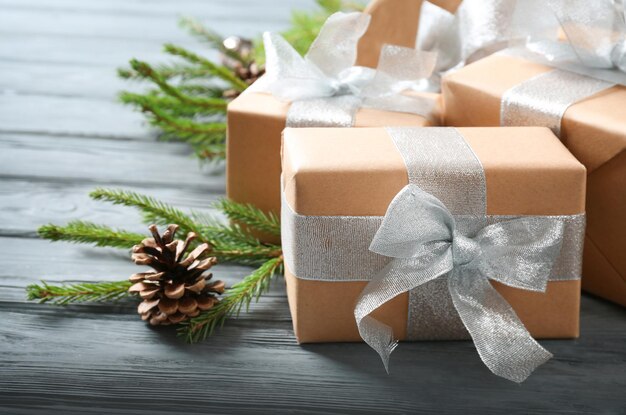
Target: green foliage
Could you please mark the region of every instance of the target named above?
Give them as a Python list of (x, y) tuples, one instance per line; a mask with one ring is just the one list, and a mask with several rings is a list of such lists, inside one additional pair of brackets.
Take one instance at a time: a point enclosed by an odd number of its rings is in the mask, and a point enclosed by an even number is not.
[[(220, 52), (225, 59), (218, 63), (178, 46), (168, 44), (164, 45), (164, 52), (180, 61), (173, 63), (154, 65), (134, 59), (130, 61), (130, 67), (117, 70), (120, 78), (147, 82), (152, 86), (144, 93), (121, 92), (119, 100), (144, 112), (150, 123), (161, 131), (161, 138), (189, 142), (200, 159), (223, 159), (225, 154), (226, 107), (230, 99), (247, 88), (248, 84), (236, 74), (235, 67), (255, 62), (262, 65), (262, 44), (257, 41), (251, 54), (242, 54), (225, 48), (221, 36), (193, 20), (183, 19), (181, 25), (207, 45), (210, 50)], [(224, 324), (229, 317), (236, 316), (267, 290), (273, 276), (282, 273), (283, 259), (280, 245), (263, 243), (254, 235), (254, 231), (276, 236), (280, 235), (279, 219), (274, 215), (268, 215), (251, 205), (222, 200), (215, 206), (233, 222), (227, 223), (197, 212), (186, 213), (151, 197), (124, 190), (96, 189), (89, 195), (94, 199), (138, 209), (145, 222), (159, 225), (178, 224), (182, 232), (195, 232), (199, 238), (194, 243), (206, 242), (212, 247), (211, 253), (221, 261), (258, 266), (255, 270), (240, 282), (227, 289), (224, 297), (216, 306), (185, 323), (180, 329), (180, 335), (190, 342), (202, 340)], [(44, 282), (27, 286), (28, 299), (57, 304), (115, 301), (128, 296), (129, 281), (53, 285)], [(74, 221), (64, 226), (49, 224), (38, 229), (40, 236), (49, 240), (91, 244), (102, 247), (129, 248), (141, 242), (147, 236), (84, 221)], [(316, 0), (320, 9), (312, 13), (293, 12), (292, 27), (282, 34), (301, 54), (306, 52), (328, 16), (339, 10), (357, 10), (362, 6), (341, 0)]]
[(225, 292), (225, 297), (214, 307), (187, 322), (182, 323), (178, 334), (191, 344), (205, 339), (214, 333), (215, 329), (222, 327), (229, 317), (238, 316), (240, 312), (244, 307), (247, 312), (250, 304), (253, 300), (258, 301), (259, 297), (269, 289), (271, 280), (274, 275), (281, 272), (282, 264), (282, 257), (277, 257), (267, 261), (240, 282), (234, 285)]
[(137, 208), (143, 216), (144, 223), (149, 224), (155, 224), (164, 226), (170, 224), (177, 224), (181, 233), (195, 232), (201, 242), (209, 242), (204, 239), (201, 229), (190, 216), (180, 210), (173, 207), (152, 197), (140, 194), (131, 191), (97, 188), (90, 193), (90, 197), (95, 200), (106, 201), (114, 204)]
[(64, 241), (76, 243), (91, 244), (101, 247), (130, 248), (144, 239), (143, 235), (122, 230), (117, 230), (105, 225), (101, 225), (78, 220), (71, 222), (64, 226), (60, 226), (52, 224), (42, 226), (38, 229), (38, 233), (42, 238), (54, 241)]
[(244, 224), (257, 230), (276, 236), (280, 236), (280, 222), (278, 217), (272, 213), (266, 213), (262, 211), (250, 204), (243, 204), (234, 202), (228, 199), (221, 199), (216, 205), (217, 208), (224, 212), (227, 217), (232, 221)]
[(30, 300), (37, 300), (41, 303), (47, 302), (58, 305), (66, 305), (71, 303), (90, 302), (113, 302), (129, 296), (128, 289), (131, 285), (130, 281), (124, 280), (125, 281), (87, 283), (83, 283), (52, 285), (42, 281), (41, 284), (32, 284), (26, 287), (27, 297)]
[[(186, 18), (180, 21), (181, 26), (205, 44), (211, 52), (220, 54), (222, 58), (217, 62), (181, 47), (170, 44), (164, 45), (164, 52), (180, 61), (173, 63), (154, 65), (134, 59), (130, 61), (130, 67), (117, 70), (123, 79), (146, 81), (151, 86), (144, 94), (121, 92), (120, 99), (123, 103), (135, 107), (145, 114), (150, 124), (158, 129), (162, 139), (183, 141), (190, 144), (198, 158), (212, 160), (225, 158), (226, 107), (231, 98), (247, 88), (248, 83), (239, 77), (234, 69), (236, 65), (246, 66), (255, 61), (261, 66), (264, 60), (263, 46), (261, 40), (256, 40), (252, 53), (241, 53), (224, 47), (224, 38), (219, 34), (201, 25), (198, 21)], [(362, 8), (361, 4), (340, 0), (317, 0), (318, 9), (312, 12), (293, 12), (291, 26), (282, 35), (303, 55), (319, 32), (320, 27), (329, 15), (340, 10), (357, 10)]]

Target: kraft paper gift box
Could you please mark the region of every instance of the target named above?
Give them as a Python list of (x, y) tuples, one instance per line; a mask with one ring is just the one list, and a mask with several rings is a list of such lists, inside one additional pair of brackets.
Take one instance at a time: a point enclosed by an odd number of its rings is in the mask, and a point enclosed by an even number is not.
[[(363, 11), (371, 16), (371, 22), (366, 32), (359, 40), (357, 58), (357, 65), (376, 67), (383, 45), (388, 44), (397, 45), (411, 48), (415, 47), (423, 0), (372, 0)], [(456, 10), (462, 0), (433, 0), (432, 3), (451, 12)]]
[[(236, 202), (250, 203), (267, 212), (278, 214), (280, 210), (280, 154), (281, 132), (287, 126), (300, 126), (373, 127), (390, 125), (425, 126), (441, 124), (440, 94), (402, 90), (386, 92), (386, 88), (392, 88), (391, 81), (410, 82), (411, 77), (426, 78), (431, 74), (434, 54), (397, 47), (382, 48), (380, 66), (376, 72), (370, 68), (353, 67), (357, 43), (369, 20), (366, 14), (334, 14), (325, 25), (329, 30), (323, 29), (307, 59), (303, 59), (280, 38), (266, 33), (265, 38), (268, 73), (228, 105), (226, 166), (227, 180), (227, 196)], [(346, 75), (352, 79), (374, 75), (373, 82), (364, 87), (358, 82), (347, 81), (342, 89), (377, 90), (380, 95), (375, 97), (350, 95), (344, 91), (335, 96), (324, 96), (324, 91), (334, 88), (349, 71), (357, 76)], [(321, 67), (330, 73), (342, 64), (343, 68), (336, 79), (319, 75)], [(336, 105), (342, 99), (363, 100), (362, 104)], [(346, 26), (340, 34), (332, 32), (341, 24)], [(318, 87), (319, 91), (301, 90), (311, 85)], [(301, 95), (303, 99), (292, 99), (294, 93)], [(272, 237), (261, 235), (262, 239), (272, 241)], [(312, 55), (318, 60), (311, 66)], [(431, 58), (431, 64), (420, 57)], [(323, 105), (315, 107), (316, 102)]]
[[(394, 198), (410, 183), (430, 190), (453, 210), (461, 213), (457, 220), (481, 210), (494, 222), (532, 216), (556, 218), (565, 224), (562, 243), (544, 292), (518, 288), (492, 281), (491, 284), (512, 307), (534, 338), (576, 338), (579, 332), (580, 263), (584, 230), (585, 170), (548, 128), (427, 128), (392, 128), (330, 129), (286, 129), (283, 134), (282, 167), (282, 233), (288, 299), (296, 337), (300, 343), (361, 341), (361, 336), (355, 318), (355, 306), (360, 295), (389, 261), (385, 256), (370, 252), (368, 248)], [(392, 328), (396, 338), (402, 340), (468, 339), (468, 334), (453, 308), (445, 275), (407, 292), (402, 292), (373, 312), (372, 316)]]
[[(587, 227), (584, 251), (582, 286), (584, 290), (626, 306), (626, 179), (626, 86), (614, 86), (576, 102), (567, 108), (560, 123), (560, 136), (562, 141), (576, 158), (586, 166), (588, 172), (587, 211)], [(503, 97), (514, 88), (536, 77), (553, 71), (552, 67), (513, 56), (493, 55), (446, 76), (443, 81), (443, 93), (445, 105), (445, 123), (451, 126), (500, 126)], [(565, 95), (570, 88), (553, 82), (558, 88), (549, 87), (544, 89), (546, 95), (553, 89), (558, 97)], [(545, 105), (537, 100), (539, 108)], [(555, 103), (560, 105), (557, 98)]]

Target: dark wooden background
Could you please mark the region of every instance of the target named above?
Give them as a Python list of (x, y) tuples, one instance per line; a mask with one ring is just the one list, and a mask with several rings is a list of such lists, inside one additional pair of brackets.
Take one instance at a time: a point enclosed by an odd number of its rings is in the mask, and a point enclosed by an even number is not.
[[(25, 302), (24, 287), (33, 281), (86, 281), (124, 278), (137, 270), (124, 251), (97, 249), (37, 239), (35, 228), (47, 222), (62, 223), (75, 218), (102, 222), (136, 231), (144, 229), (134, 211), (89, 201), (87, 193), (96, 186), (117, 187), (143, 192), (185, 208), (202, 209), (225, 192), (222, 166), (200, 166), (183, 144), (157, 142), (139, 114), (116, 103), (116, 93), (123, 88), (137, 89), (141, 86), (116, 79), (115, 69), (132, 57), (162, 62), (161, 43), (174, 42), (201, 52), (204, 48), (177, 28), (177, 16), (195, 16), (223, 34), (252, 35), (285, 27), (291, 8), (312, 8), (312, 0), (233, 1), (171, 0), (0, 0), (0, 413), (31, 414), (127, 413), (132, 414), (185, 413), (350, 413), (364, 414), (434, 412), (499, 413), (626, 413), (626, 310), (586, 295), (582, 302), (582, 335), (579, 340), (542, 342), (556, 356), (520, 386), (489, 374), (469, 342), (441, 342), (402, 344), (392, 358), (391, 375), (386, 375), (377, 355), (363, 344), (297, 345), (294, 339), (283, 286), (280, 280), (251, 313), (229, 323), (217, 336), (193, 347), (180, 342), (171, 330), (151, 330), (135, 316), (134, 305), (84, 305), (59, 308)], [(244, 267), (219, 267), (217, 277), (232, 283), (250, 271)]]

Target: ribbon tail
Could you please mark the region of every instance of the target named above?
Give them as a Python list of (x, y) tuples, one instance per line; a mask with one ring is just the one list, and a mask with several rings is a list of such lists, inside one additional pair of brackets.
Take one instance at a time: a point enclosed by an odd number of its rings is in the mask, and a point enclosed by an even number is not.
[(535, 341), (519, 319), (515, 312), (502, 296), (495, 290), (486, 277), (479, 275), (462, 275), (471, 270), (455, 270), (448, 276), (448, 286), (454, 305), (473, 340), (480, 357), (487, 367), (496, 375), (518, 383), (522, 382), (538, 367), (550, 359), (553, 355)]
[(397, 258), (393, 260), (370, 281), (361, 294), (357, 302), (354, 313), (359, 332), (364, 341), (379, 354), (386, 370), (389, 374), (389, 363), (390, 355), (398, 344), (391, 327), (375, 319), (370, 314), (387, 302), (399, 295), (449, 272), (452, 268), (452, 255), (448, 246), (444, 246), (417, 258)]

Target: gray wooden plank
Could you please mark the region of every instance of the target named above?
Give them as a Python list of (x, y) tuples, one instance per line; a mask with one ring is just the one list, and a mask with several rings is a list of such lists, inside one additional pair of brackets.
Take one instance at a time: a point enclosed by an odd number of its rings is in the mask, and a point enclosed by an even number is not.
[[(5, 62), (0, 62), (0, 90), (5, 95), (13, 96), (18, 95), (28, 95), (32, 101), (31, 105), (36, 105), (39, 98), (32, 95), (53, 95), (57, 97), (101, 99), (109, 101), (117, 101), (117, 96), (121, 90), (140, 92), (146, 89), (147, 83), (121, 79), (116, 76), (116, 66), (88, 67), (77, 65), (18, 62)], [(125, 111), (129, 112), (130, 108), (126, 106)], [(70, 100), (70, 108), (77, 106), (72, 106)], [(81, 115), (90, 115), (86, 113)]]
[[(370, 414), (393, 413), (467, 413), (496, 414), (503, 413), (566, 414), (624, 413), (625, 407), (623, 394), (619, 393), (626, 385), (623, 373), (626, 363), (623, 348), (626, 344), (626, 322), (624, 310), (595, 299), (583, 298), (583, 334), (580, 340), (542, 341), (556, 356), (520, 385), (489, 375), (470, 342), (435, 342), (403, 343), (393, 355), (390, 375), (386, 375), (376, 354), (363, 344), (296, 345), (288, 322), (233, 321), (216, 336), (198, 345), (185, 345), (175, 339), (172, 330), (150, 329), (130, 315), (119, 313), (75, 313), (73, 317), (59, 316), (45, 307), (23, 310), (19, 304), (0, 304), (0, 363), (4, 370), (0, 382), (0, 406), (8, 411), (29, 409), (29, 413), (163, 413), (174, 412), (197, 413), (349, 413)], [(612, 322), (610, 329), (603, 323)]]
[[(59, 183), (42, 181), (4, 180), (0, 182), (0, 236), (12, 236), (33, 237), (37, 228), (46, 223), (64, 224), (72, 220), (83, 220), (106, 224), (135, 232), (145, 232), (146, 228), (143, 224), (140, 215), (135, 209), (92, 200), (87, 194), (95, 188), (93, 185), (68, 182)], [(216, 217), (222, 217), (209, 207), (223, 195), (214, 193), (208, 193), (197, 188), (159, 187), (148, 189), (138, 187), (116, 186), (116, 188), (132, 191), (150, 196), (185, 211), (192, 210), (212, 214)]]
[(146, 127), (145, 117), (139, 112), (112, 100), (64, 97), (60, 96), (16, 95), (5, 94), (4, 99), (0, 100), (0, 132), (16, 132), (34, 134), (75, 135), (73, 136), (143, 139), (151, 137), (150, 129)]
[(56, 0), (52, 2), (45, 0), (0, 0), (0, 6), (7, 10), (49, 11), (83, 13), (87, 12), (96, 13), (119, 14), (137, 14), (143, 16), (155, 16), (194, 13), (199, 16), (212, 16), (217, 9), (221, 14), (229, 10), (233, 15), (245, 17), (252, 10), (272, 8), (282, 16), (287, 16), (293, 8), (304, 9), (314, 6), (313, 0), (275, 0), (270, 4), (262, 3), (252, 0), (238, 0), (227, 2), (216, 0), (180, 0), (174, 3), (169, 0), (101, 0), (97, 2), (87, 2), (79, 0)]
[(0, 16), (0, 34), (23, 35), (45, 35), (51, 37), (80, 37), (95, 38), (140, 39), (144, 41), (171, 42), (185, 41), (188, 37), (178, 26), (177, 17), (184, 15), (191, 15), (210, 24), (214, 30), (223, 33), (236, 29), (240, 35), (251, 36), (257, 35), (260, 30), (277, 30), (284, 27), (285, 22), (289, 17), (292, 7), (310, 6), (313, 2), (309, 0), (290, 2), (288, 8), (285, 1), (266, 3), (262, 2), (250, 3), (243, 7), (235, 2), (211, 1), (204, 4), (182, 3), (177, 10), (173, 4), (166, 10), (161, 13), (146, 13), (145, 8), (134, 13), (128, 10), (124, 11), (117, 9), (86, 10), (69, 5), (65, 9), (3, 7), (3, 12)]
[[(141, 59), (154, 63), (164, 63), (173, 59), (162, 53), (163, 47), (161, 42), (147, 42), (136, 39), (97, 39), (74, 37), (52, 39), (48, 36), (43, 35), (39, 36), (5, 34), (0, 37), (0, 59), (4, 61), (34, 63), (38, 64), (59, 63), (71, 65), (112, 67), (110, 65), (125, 66), (131, 58)], [(199, 54), (206, 54), (206, 47), (190, 39), (189, 41), (179, 43), (179, 45)]]
[(223, 165), (202, 163), (194, 159), (188, 146), (183, 143), (155, 143), (135, 141), (88, 139), (80, 137), (50, 137), (30, 135), (0, 134), (0, 176), (3, 180), (10, 179), (52, 181), (70, 181), (74, 183), (86, 183), (109, 186), (122, 185), (131, 185), (143, 187), (194, 187), (209, 193), (224, 193)]

